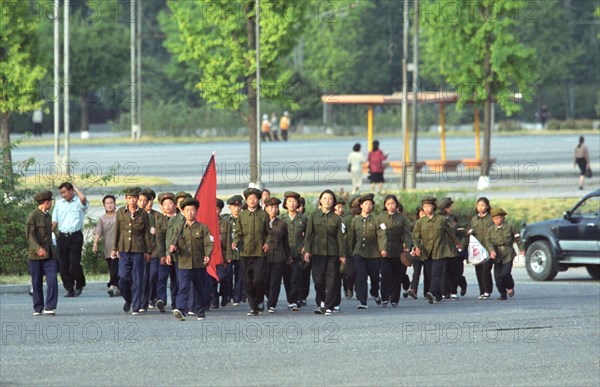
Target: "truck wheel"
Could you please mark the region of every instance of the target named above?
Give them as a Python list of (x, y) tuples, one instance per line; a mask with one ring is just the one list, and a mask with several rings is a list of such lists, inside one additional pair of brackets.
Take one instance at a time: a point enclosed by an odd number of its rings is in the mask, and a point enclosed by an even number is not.
[(546, 241), (536, 241), (530, 245), (526, 252), (525, 266), (529, 276), (534, 280), (539, 281), (549, 281), (555, 278), (557, 274), (556, 265), (550, 247)]
[(587, 265), (586, 268), (591, 277), (596, 280), (600, 280), (600, 265)]

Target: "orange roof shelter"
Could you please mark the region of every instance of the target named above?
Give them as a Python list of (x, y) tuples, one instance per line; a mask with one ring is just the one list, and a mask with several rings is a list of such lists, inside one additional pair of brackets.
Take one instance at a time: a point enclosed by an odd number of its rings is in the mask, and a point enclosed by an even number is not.
[[(456, 103), (459, 98), (458, 94), (454, 92), (444, 91), (426, 91), (417, 93), (417, 103), (422, 104), (431, 104), (436, 103), (440, 105), (441, 149), (441, 160), (429, 160), (424, 163), (417, 163), (417, 170), (426, 163), (430, 169), (438, 170), (452, 168), (456, 168), (459, 164), (463, 163), (468, 167), (475, 167), (481, 164), (481, 160), (479, 116), (478, 110), (475, 108), (475, 121), (474, 119), (476, 145), (475, 146), (475, 159), (451, 160), (447, 160), (446, 155), (446, 146), (445, 123), (444, 105)], [(368, 105), (367, 135), (368, 149), (372, 150), (373, 134), (373, 107), (376, 105), (402, 105), (402, 93), (398, 92), (391, 95), (382, 95), (370, 94), (362, 95), (330, 95), (322, 96), (322, 102), (326, 104), (341, 105)], [(407, 131), (404, 141), (405, 145), (405, 162), (409, 163), (409, 131)], [(414, 103), (414, 93), (407, 94), (407, 103), (410, 104)], [(390, 162), (390, 166), (394, 169), (401, 168), (402, 163)]]

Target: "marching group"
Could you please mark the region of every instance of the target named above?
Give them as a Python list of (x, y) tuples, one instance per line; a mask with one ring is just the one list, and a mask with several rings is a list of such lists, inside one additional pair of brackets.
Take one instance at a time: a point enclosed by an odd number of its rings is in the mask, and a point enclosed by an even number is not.
[[(417, 299), (420, 276), (424, 273), (423, 294), (430, 304), (436, 304), (444, 299), (453, 300), (466, 294), (467, 284), (463, 275), (467, 236), (472, 235), (488, 250), (490, 259), (475, 266), (479, 288), (479, 299), (488, 299), (493, 292), (492, 270), (501, 301), (515, 295), (514, 282), (511, 274), (515, 241), (523, 251), (520, 238), (511, 224), (503, 222), (507, 213), (499, 208), (492, 209), (487, 198), (479, 198), (469, 227), (461, 228), (453, 211), (451, 198), (424, 197), (416, 210), (415, 223), (394, 194), (384, 198), (382, 211), (376, 216), (374, 194), (359, 195), (349, 201), (349, 214), (345, 214), (346, 202), (337, 199), (334, 192), (325, 189), (319, 196), (317, 207), (310, 215), (305, 214), (305, 199), (292, 190), (284, 193), (283, 200), (270, 196), (269, 191), (250, 188), (226, 201), (230, 214), (220, 215), (226, 203), (217, 198), (217, 215), (219, 219), (220, 241), (212, 236), (207, 225), (195, 220), (200, 203), (186, 192), (155, 194), (154, 190), (132, 187), (124, 191), (126, 205), (116, 210), (114, 195), (106, 195), (102, 200), (105, 210), (96, 227), (93, 248), (97, 253), (100, 240), (109, 270), (108, 295), (124, 297), (123, 311), (135, 316), (155, 308), (163, 314), (169, 297), (172, 314), (181, 321), (194, 314), (199, 321), (205, 318), (207, 310), (248, 303), (248, 316), (257, 316), (263, 312), (276, 313), (283, 281), (287, 309), (295, 312), (307, 306), (311, 276), (314, 283), (316, 314), (330, 315), (339, 311), (343, 292), (345, 299), (358, 299), (357, 309), (367, 309), (369, 294), (376, 305), (397, 307), (401, 297)], [(34, 198), (38, 205), (27, 220), (28, 257), (32, 284), (34, 315), (54, 315), (58, 299), (57, 271), (61, 277), (66, 297), (79, 297), (86, 283), (81, 263), (83, 221), (89, 204), (84, 194), (70, 183), (64, 183), (58, 188), (62, 198), (53, 206), (52, 191), (39, 192)], [(220, 244), (223, 263), (216, 266), (218, 281), (206, 272), (215, 242)], [(407, 274), (407, 266), (413, 266), (412, 280)], [(156, 197), (161, 212), (152, 209)], [(47, 283), (46, 298), (43, 293), (43, 276)], [(280, 215), (280, 205), (287, 211)]]

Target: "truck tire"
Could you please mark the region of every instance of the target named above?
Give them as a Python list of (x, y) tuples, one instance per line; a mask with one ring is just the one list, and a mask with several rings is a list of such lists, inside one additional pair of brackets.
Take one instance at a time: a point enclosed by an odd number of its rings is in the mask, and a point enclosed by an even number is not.
[(529, 276), (536, 281), (549, 281), (555, 278), (558, 272), (556, 269), (556, 264), (549, 245), (546, 241), (536, 241), (530, 245), (526, 252), (525, 266)]
[(591, 277), (596, 280), (600, 280), (600, 265), (587, 265), (586, 268)]

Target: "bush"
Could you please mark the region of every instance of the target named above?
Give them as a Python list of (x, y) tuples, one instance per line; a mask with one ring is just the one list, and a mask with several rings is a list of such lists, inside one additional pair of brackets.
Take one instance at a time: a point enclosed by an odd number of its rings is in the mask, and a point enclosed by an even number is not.
[[(183, 103), (145, 102), (143, 110), (143, 129), (144, 133), (155, 135), (186, 136), (198, 136), (207, 135), (230, 136), (239, 134), (240, 129), (245, 129), (246, 125), (240, 115), (236, 113), (204, 106), (197, 108), (189, 106)], [(122, 114), (117, 122), (109, 122), (114, 131), (129, 131), (131, 127), (130, 114)]]
[[(32, 190), (22, 188), (22, 180), (28, 168), (33, 164), (34, 160), (30, 159), (18, 165), (2, 165), (2, 172), (0, 179), (0, 274), (14, 274), (23, 275), (28, 273), (28, 267), (26, 229), (25, 223), (28, 216), (37, 207), (32, 198), (33, 194)], [(17, 146), (18, 142), (2, 150), (2, 156)]]
[(506, 132), (517, 131), (521, 130), (522, 128), (521, 124), (517, 121), (513, 120), (504, 120), (506, 121), (502, 121), (497, 124), (498, 131), (502, 132)]
[(549, 120), (546, 125), (547, 130), (590, 130), (594, 128), (594, 124), (592, 120), (584, 119), (572, 120), (562, 120), (564, 121), (556, 120)]

